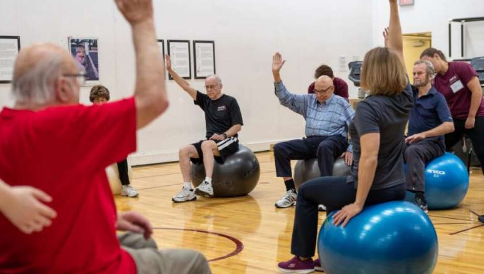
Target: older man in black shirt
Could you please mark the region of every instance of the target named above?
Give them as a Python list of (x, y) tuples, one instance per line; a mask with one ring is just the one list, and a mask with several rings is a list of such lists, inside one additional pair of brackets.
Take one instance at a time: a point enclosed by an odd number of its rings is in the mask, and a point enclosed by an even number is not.
[[(166, 55), (166, 66), (167, 70), (178, 85), (190, 95), (194, 99), (194, 104), (199, 106), (205, 113), (206, 131), (206, 139), (181, 148), (179, 152), (180, 162), (180, 167), (184, 182), (184, 185), (179, 193), (172, 198), (173, 202), (180, 202), (193, 201), (197, 199), (196, 194), (208, 197), (213, 197), (212, 177), (215, 160), (222, 163), (226, 157), (234, 153), (238, 150), (238, 134), (243, 124), (242, 116), (236, 99), (222, 93), (222, 81), (217, 75), (213, 75), (206, 78), (205, 83), (206, 95), (194, 89), (181, 77), (172, 69), (170, 57)], [(205, 180), (194, 191), (191, 185), (190, 164), (190, 160), (195, 163), (201, 160), (203, 162), (206, 174)]]

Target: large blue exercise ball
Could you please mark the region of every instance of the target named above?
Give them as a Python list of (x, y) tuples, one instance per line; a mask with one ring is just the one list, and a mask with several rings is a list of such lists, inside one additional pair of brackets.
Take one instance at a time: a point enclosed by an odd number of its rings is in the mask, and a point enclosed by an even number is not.
[[(450, 153), (446, 153), (442, 156), (434, 159), (427, 164), (425, 168), (425, 196), (429, 209), (433, 210), (438, 209), (448, 209), (456, 207), (465, 197), (467, 193), (469, 185), (469, 176), (465, 164), (455, 155)], [(407, 191), (406, 200), (410, 201), (414, 201), (415, 194), (411, 192)]]
[(394, 201), (365, 207), (362, 212), (350, 220), (345, 228), (337, 227), (332, 224), (334, 212), (329, 215), (321, 227), (318, 240), (318, 250), (321, 264), (326, 273), (333, 274), (337, 273), (360, 274), (367, 274), (432, 273), (438, 257), (438, 243), (436, 231), (430, 219), (419, 207), (411, 203), (403, 201)]

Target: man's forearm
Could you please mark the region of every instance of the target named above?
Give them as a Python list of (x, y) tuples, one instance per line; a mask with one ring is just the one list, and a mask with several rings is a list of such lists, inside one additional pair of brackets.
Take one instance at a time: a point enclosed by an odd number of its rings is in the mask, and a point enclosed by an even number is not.
[(282, 81), (281, 79), (280, 72), (278, 71), (273, 71), (273, 73), (274, 83), (278, 83)]
[(440, 125), (439, 126), (427, 131), (423, 132), (423, 133), (426, 138), (440, 136), (454, 131), (454, 127), (453, 122), (445, 122)]
[(143, 22), (136, 24), (132, 28), (136, 57), (136, 71), (137, 75), (136, 80), (136, 86), (135, 95), (140, 98), (148, 97), (152, 100), (156, 98), (161, 101), (167, 100), (165, 85), (163, 60), (158, 46), (156, 40), (154, 25), (152, 19), (150, 19)]
[(189, 83), (184, 79), (177, 74), (173, 69), (171, 69), (168, 71), (171, 76), (176, 83), (184, 90), (185, 90), (190, 87)]
[(235, 124), (237, 125), (233, 125), (230, 129), (225, 132), (225, 134), (228, 136), (226, 137), (231, 137), (235, 135), (241, 130), (241, 125), (239, 124)]

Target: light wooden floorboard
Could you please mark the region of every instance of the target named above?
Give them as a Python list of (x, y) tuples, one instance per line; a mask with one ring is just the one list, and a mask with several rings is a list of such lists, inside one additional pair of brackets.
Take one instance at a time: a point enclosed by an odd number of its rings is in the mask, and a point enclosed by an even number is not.
[[(274, 158), (271, 152), (257, 154), (261, 167), (261, 175), (259, 183), (255, 190), (248, 196), (236, 198), (201, 198), (197, 201), (179, 204), (172, 203), (171, 199), (182, 187), (182, 179), (177, 163), (173, 163), (133, 168), (132, 184), (139, 192), (139, 198), (128, 198), (116, 196), (118, 211), (136, 210), (149, 218), (155, 228), (154, 237), (160, 248), (191, 248), (202, 252), (209, 259), (215, 259), (231, 253), (237, 248), (234, 242), (219, 235), (193, 231), (198, 230), (224, 234), (240, 240), (245, 248), (237, 255), (210, 263), (213, 273), (278, 273), (277, 263), (290, 258), (290, 245), (294, 216), (294, 208), (284, 209), (276, 209), (273, 204), (283, 195), (285, 188), (281, 180), (275, 176)], [(471, 174), (470, 189), (465, 199), (458, 208), (450, 210), (430, 211), (429, 215), (437, 230), (439, 241), (439, 258), (434, 273), (484, 273), (484, 226), (453, 235), (452, 233), (480, 225), (476, 217), (469, 210), (484, 214), (484, 179), (480, 170), (474, 169)], [(323, 212), (320, 216), (320, 223), (325, 219)]]

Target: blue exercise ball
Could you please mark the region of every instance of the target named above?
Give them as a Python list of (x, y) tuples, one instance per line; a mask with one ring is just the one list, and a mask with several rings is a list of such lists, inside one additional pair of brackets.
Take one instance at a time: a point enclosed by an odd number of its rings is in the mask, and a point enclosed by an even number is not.
[[(465, 164), (455, 155), (451, 153), (446, 153), (442, 156), (434, 159), (427, 164), (425, 170), (425, 196), (429, 209), (433, 210), (440, 209), (448, 209), (456, 207), (465, 197), (467, 193), (469, 185), (469, 176)], [(406, 200), (410, 201), (414, 201), (415, 194), (411, 192), (407, 191)]]
[(326, 273), (333, 274), (338, 273), (359, 274), (417, 273), (421, 274), (432, 273), (436, 263), (438, 254), (438, 243), (436, 231), (430, 219), (419, 207), (411, 203), (403, 201), (394, 201), (365, 207), (362, 212), (350, 220), (345, 228), (337, 227), (332, 224), (334, 211), (327, 217), (320, 230), (318, 241), (318, 250), (322, 266)]

